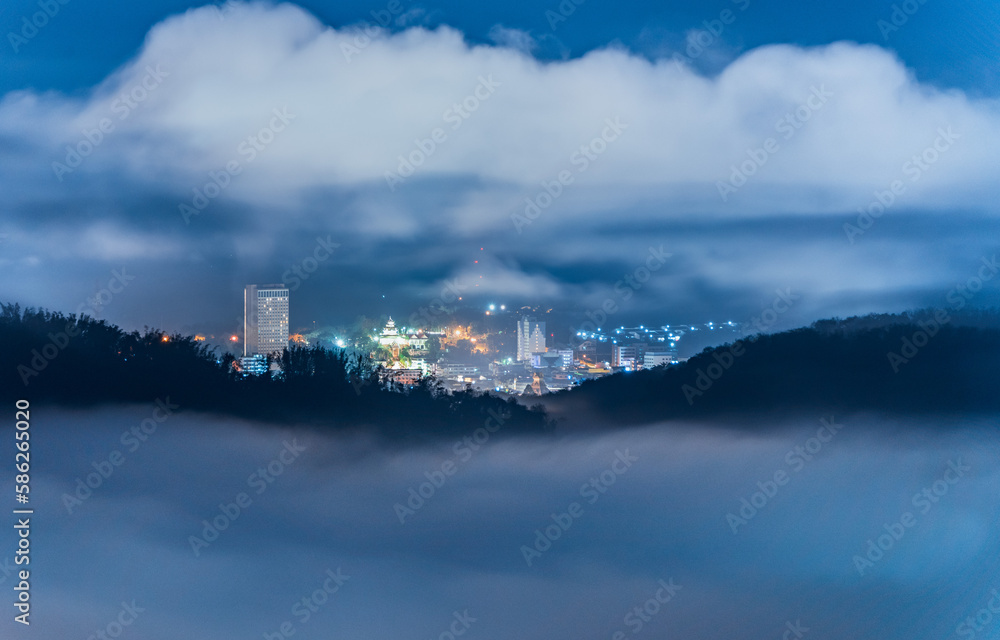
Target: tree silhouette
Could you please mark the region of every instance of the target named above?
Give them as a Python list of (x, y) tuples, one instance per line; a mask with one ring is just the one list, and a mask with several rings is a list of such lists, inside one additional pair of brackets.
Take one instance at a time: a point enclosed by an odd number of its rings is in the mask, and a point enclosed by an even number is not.
[(927, 310), (900, 314), (884, 314), (820, 321), (809, 327), (777, 334), (752, 336), (732, 344), (707, 349), (680, 365), (611, 376), (581, 384), (577, 389), (556, 393), (556, 401), (569, 407), (582, 407), (608, 420), (643, 421), (767, 412), (888, 412), (913, 415), (996, 412), (1000, 405), (1000, 316), (995, 311), (949, 312), (945, 323), (939, 322), (942, 311)]
[(482, 425), (492, 414), (508, 415), (508, 431), (544, 431), (548, 426), (545, 416), (498, 397), (482, 394), (444, 394), (433, 379), (409, 389), (384, 381), (381, 370), (364, 353), (294, 345), (268, 361), (277, 364), (281, 375), (244, 376), (235, 370), (233, 355), (216, 356), (211, 348), (189, 336), (169, 335), (154, 329), (128, 333), (102, 320), (21, 307), (16, 304), (0, 304), (0, 362), (2, 366), (0, 393), (7, 401), (22, 398), (70, 406), (148, 402), (168, 396), (183, 408), (278, 423), (304, 423), (329, 428), (366, 428), (394, 438), (420, 439), (465, 433)]

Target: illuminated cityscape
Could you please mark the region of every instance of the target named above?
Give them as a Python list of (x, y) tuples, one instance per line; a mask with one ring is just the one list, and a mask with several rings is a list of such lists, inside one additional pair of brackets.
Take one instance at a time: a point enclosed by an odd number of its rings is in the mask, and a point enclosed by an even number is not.
[(7, 0), (0, 68), (0, 395), (4, 396), (6, 520), (0, 580), (8, 594), (0, 640), (951, 640), (1000, 640), (1000, 48), (1000, 1), (755, 2), (364, 0), (155, 0), (139, 3), (57, 0)]
[[(619, 372), (630, 372), (679, 364), (699, 349), (738, 338), (741, 324), (729, 321), (724, 323), (645, 325), (574, 332), (571, 319), (552, 320), (553, 308), (522, 307), (508, 310), (508, 305), (491, 303), (478, 313), (468, 305), (429, 322), (416, 313), (409, 316), (414, 326), (399, 325), (390, 314), (379, 321), (361, 316), (354, 327), (313, 327), (289, 334), (290, 291), (282, 285), (246, 285), (244, 299), (244, 332), (242, 354), (233, 364), (245, 375), (280, 374), (280, 351), (293, 345), (346, 350), (369, 357), (385, 381), (411, 386), (431, 377), (450, 391), (469, 389), (503, 394), (536, 395), (570, 388), (584, 381)], [(686, 352), (681, 352), (681, 341), (694, 343)], [(228, 338), (234, 348), (241, 339), (235, 335)]]

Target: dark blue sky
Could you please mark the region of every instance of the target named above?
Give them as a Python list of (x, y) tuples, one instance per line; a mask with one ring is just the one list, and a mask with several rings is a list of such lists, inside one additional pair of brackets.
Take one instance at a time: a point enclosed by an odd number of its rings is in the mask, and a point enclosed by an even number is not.
[[(727, 27), (721, 38), (737, 52), (772, 43), (821, 45), (843, 40), (880, 45), (896, 52), (921, 81), (995, 97), (999, 90), (997, 61), (1000, 57), (1000, 5), (989, 0), (950, 2), (926, 0), (915, 14), (897, 31), (889, 31), (886, 39), (877, 22), (891, 18), (894, 1), (799, 2), (757, 0), (661, 3), (630, 0), (615, 1), (587, 0), (553, 31), (545, 12), (558, 9), (559, 2), (514, 1), (484, 4), (453, 0), (430, 3), (402, 1), (406, 9), (423, 8), (429, 25), (447, 24), (463, 31), (471, 42), (488, 42), (490, 29), (497, 24), (529, 31), (535, 36), (550, 35), (559, 40), (539, 52), (542, 57), (577, 56), (616, 41), (639, 53), (652, 53), (650, 39), (681, 40), (686, 31), (718, 16), (722, 10), (748, 5), (740, 19)], [(16, 89), (82, 91), (95, 84), (138, 52), (147, 31), (164, 17), (203, 5), (196, 2), (165, 1), (138, 3), (114, 0), (103, 2), (71, 0), (43, 31), (15, 54), (9, 41), (0, 55), (0, 94)], [(327, 24), (337, 27), (372, 19), (371, 12), (385, 9), (389, 2), (345, 0), (334, 2), (309, 1), (297, 3)], [(20, 31), (22, 17), (38, 11), (37, 0), (7, 0), (0, 9), (0, 22), (4, 33)]]

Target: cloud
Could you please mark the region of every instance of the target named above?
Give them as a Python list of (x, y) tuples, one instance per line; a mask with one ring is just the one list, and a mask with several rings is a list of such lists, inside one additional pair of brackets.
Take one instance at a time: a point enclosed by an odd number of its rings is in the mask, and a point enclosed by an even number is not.
[[(344, 54), (356, 32), (327, 27), (294, 5), (245, 4), (222, 20), (208, 7), (169, 18), (152, 29), (138, 55), (83, 100), (28, 93), (6, 97), (0, 115), (6, 131), (25, 118), (34, 119), (35, 138), (59, 138), (60, 145), (77, 143), (81, 130), (106, 117), (123, 117), (110, 105), (158, 75), (155, 86), (108, 138), (104, 162), (87, 162), (81, 170), (101, 171), (107, 163), (122, 162), (134, 179), (159, 180), (165, 175), (198, 179), (241, 156), (239, 148), (273, 121), (274, 109), (286, 109), (293, 121), (252, 160), (254, 177), (226, 192), (227, 197), (252, 198), (276, 190), (285, 194), (310, 187), (378, 183), (437, 128), (447, 137), (415, 172), (415, 179), (471, 174), (490, 182), (533, 185), (569, 163), (570, 154), (600, 135), (607, 117), (618, 117), (629, 127), (605, 162), (595, 162), (586, 182), (608, 188), (689, 184), (713, 185), (771, 136), (783, 147), (760, 169), (759, 184), (833, 189), (854, 198), (893, 179), (908, 158), (932, 144), (939, 128), (951, 127), (960, 141), (932, 177), (936, 190), (953, 193), (990, 183), (989, 165), (1000, 130), (996, 104), (921, 86), (891, 53), (876, 47), (841, 43), (807, 49), (786, 45), (765, 46), (739, 57), (716, 78), (705, 78), (666, 59), (648, 61), (616, 48), (597, 49), (578, 59), (543, 63), (529, 56), (530, 35), (498, 26), (493, 31), (501, 47), (471, 46), (452, 28), (379, 31), (356, 54)], [(818, 103), (817, 90), (824, 99), (819, 108), (800, 110), (804, 123), (794, 118), (797, 108)], [(474, 96), (483, 79), (492, 79), (491, 92)], [(776, 130), (776, 122), (790, 114), (792, 128)], [(464, 99), (471, 108), (456, 109)]]
[(489, 38), (497, 45), (514, 49), (526, 54), (530, 54), (538, 48), (538, 44), (529, 32), (520, 29), (510, 28), (497, 24), (492, 27), (489, 32)]
[[(710, 77), (672, 61), (668, 49), (652, 60), (611, 45), (569, 60), (541, 61), (532, 56), (531, 34), (497, 25), (492, 32), (497, 46), (471, 44), (454, 28), (387, 30), (329, 27), (295, 4), (251, 3), (220, 11), (208, 6), (167, 18), (151, 29), (138, 53), (85, 95), (17, 91), (0, 99), (0, 172), (6, 194), (4, 234), (20, 238), (44, 231), (75, 240), (14, 245), (2, 259), (21, 266), (22, 284), (75, 276), (45, 271), (56, 257), (75, 256), (80, 272), (105, 273), (110, 261), (128, 258), (179, 271), (193, 261), (225, 269), (215, 281), (275, 280), (320, 235), (335, 233), (367, 272), (367, 290), (392, 289), (407, 270), (434, 273), (433, 279), (406, 285), (429, 291), (466, 270), (466, 247), (488, 242), (498, 264), (525, 265), (534, 271), (501, 270), (479, 288), (487, 295), (518, 295), (529, 290), (558, 304), (584, 296), (595, 299), (621, 275), (588, 266), (595, 263), (632, 268), (652, 236), (673, 246), (678, 262), (693, 268), (673, 290), (665, 283), (648, 288), (627, 313), (674, 308), (697, 314), (727, 307), (791, 284), (838, 298), (815, 308), (816, 313), (872, 308), (881, 297), (903, 305), (925, 302), (944, 276), (926, 265), (904, 270), (883, 260), (886, 250), (912, 256), (927, 251), (904, 230), (917, 214), (929, 216), (932, 233), (956, 237), (946, 249), (949, 277), (958, 277), (983, 243), (982, 225), (995, 225), (1000, 114), (997, 102), (921, 84), (891, 51), (844, 42), (809, 48), (778, 44), (747, 51)], [(894, 201), (853, 249), (842, 228), (888, 197)], [(26, 286), (32, 302), (64, 307), (68, 302)], [(419, 298), (412, 288), (395, 291), (400, 305)], [(802, 265), (806, 245), (828, 256)], [(791, 227), (809, 242), (791, 246), (784, 240)], [(114, 230), (98, 243), (88, 234)], [(733, 234), (750, 229), (751, 243)], [(978, 230), (958, 220), (980, 220)], [(319, 275), (311, 286), (331, 285)]]
[[(469, 457), (457, 455), (451, 442), (401, 450), (383, 450), (366, 440), (294, 429), (278, 431), (182, 413), (172, 417), (134, 451), (122, 445), (121, 435), (150, 415), (148, 406), (78, 413), (51, 413), (37, 443), (47, 452), (33, 474), (47, 525), (32, 532), (39, 551), (45, 549), (49, 579), (32, 584), (51, 612), (37, 619), (37, 637), (46, 640), (106, 626), (125, 599), (145, 608), (133, 630), (150, 639), (173, 638), (260, 637), (289, 619), (305, 638), (335, 631), (342, 638), (439, 636), (455, 611), (469, 610), (477, 636), (552, 639), (633, 635), (626, 615), (655, 595), (661, 579), (681, 586), (674, 599), (644, 621), (643, 635), (711, 638), (774, 638), (799, 619), (814, 637), (885, 637), (944, 636), (987, 603), (996, 584), (996, 444), (983, 436), (990, 424), (970, 418), (956, 419), (944, 433), (931, 421), (890, 422), (862, 417), (833, 419), (842, 429), (818, 443), (819, 418), (786, 421), (748, 430), (737, 425), (682, 424), (590, 431), (590, 419), (577, 415), (551, 438), (510, 438), (499, 432)], [(62, 497), (117, 448), (125, 460), (69, 515)], [(196, 558), (190, 542), (242, 490), (253, 500)], [(304, 624), (291, 607), (321, 587), (327, 567), (350, 577)], [(859, 573), (853, 560), (909, 510), (915, 521), (870, 567)], [(583, 511), (529, 566), (522, 550), (575, 501)], [(457, 468), (401, 525), (394, 507), (449, 461)], [(260, 491), (249, 479), (278, 456), (290, 439), (306, 450)], [(942, 482), (935, 502), (912, 499), (940, 480), (954, 460), (970, 468), (953, 483)], [(727, 516), (742, 509), (742, 498), (759, 505), (734, 534)], [(782, 485), (767, 485), (779, 470), (786, 474)], [(631, 465), (614, 464), (621, 453)]]
[(457, 280), (465, 285), (468, 291), (474, 294), (476, 288), (485, 289), (488, 295), (506, 296), (517, 299), (536, 299), (543, 300), (561, 296), (565, 293), (563, 284), (551, 275), (543, 273), (529, 273), (515, 264), (503, 264), (491, 259), (482, 259), (478, 265), (472, 265), (458, 271)]

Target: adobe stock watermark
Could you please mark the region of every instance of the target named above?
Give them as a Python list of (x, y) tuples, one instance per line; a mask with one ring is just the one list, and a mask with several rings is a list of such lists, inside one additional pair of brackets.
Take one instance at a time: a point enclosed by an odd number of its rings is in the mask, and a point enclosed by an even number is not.
[[(741, 357), (745, 352), (744, 340), (738, 340), (724, 350), (718, 348), (713, 351), (713, 358), (717, 361), (704, 368), (697, 368), (694, 384), (684, 384), (681, 389), (690, 407), (693, 405), (696, 398), (703, 396), (734, 364), (737, 358)], [(776, 290), (777, 295), (770, 308), (765, 309), (762, 313), (741, 326), (745, 327), (751, 326), (763, 334), (777, 323), (779, 316), (788, 311), (801, 296), (791, 293), (790, 287), (783, 290)], [(746, 340), (753, 343), (757, 339), (756, 334), (751, 336)]]
[[(583, 506), (578, 501), (572, 501), (564, 512), (550, 514), (553, 523), (535, 530), (535, 538), (531, 546), (522, 544), (520, 551), (526, 563), (529, 567), (548, 550), (552, 548), (553, 544), (584, 514)], [(628, 472), (639, 459), (626, 448), (624, 451), (616, 450), (615, 455), (607, 469), (590, 479), (579, 488), (579, 495), (591, 505), (595, 504), (617, 481), (618, 477)]]
[(80, 316), (86, 314), (92, 317), (99, 315), (104, 308), (109, 305), (116, 295), (122, 293), (127, 286), (134, 280), (135, 276), (128, 274), (124, 266), (120, 270), (112, 269), (107, 285), (99, 290), (92, 298), (88, 298), (75, 308), (75, 313)]
[(478, 620), (469, 614), (469, 610), (466, 609), (461, 612), (455, 610), (452, 614), (452, 618), (446, 629), (436, 636), (436, 640), (454, 640), (466, 634), (472, 626)]
[(897, 31), (908, 22), (910, 18), (918, 12), (922, 5), (926, 4), (927, 0), (905, 0), (898, 4), (894, 3), (888, 19), (879, 19), (876, 24), (882, 36), (884, 41), (888, 42), (890, 34)]
[(361, 389), (369, 386), (373, 384), (375, 380), (372, 376), (363, 379), (356, 373), (354, 373), (348, 378), (357, 396), (361, 397)]
[[(870, 570), (894, 548), (895, 544), (905, 536), (906, 532), (917, 525), (917, 517), (912, 511), (904, 511), (894, 522), (882, 524), (884, 531), (867, 540), (867, 546), (861, 553), (854, 556), (852, 561), (860, 576), (864, 576), (866, 571)], [(971, 470), (971, 466), (963, 465), (961, 457), (956, 460), (949, 460), (947, 467), (939, 479), (935, 480), (930, 486), (913, 495), (910, 503), (918, 510), (920, 515), (926, 515), (943, 497), (947, 495), (952, 487)]]
[[(572, 170), (567, 168), (558, 172), (553, 180), (540, 182), (543, 189), (537, 192), (535, 197), (525, 197), (523, 213), (511, 213), (511, 219), (516, 231), (521, 234), (525, 226), (529, 225), (541, 215), (542, 211), (547, 209), (563, 194), (565, 189), (575, 181), (575, 176)], [(619, 115), (604, 121), (605, 126), (600, 134), (571, 154), (568, 163), (575, 169), (577, 175), (586, 172), (594, 161), (606, 152), (610, 144), (618, 139), (629, 125), (621, 122)]]
[(306, 279), (318, 270), (319, 265), (332, 257), (334, 251), (342, 245), (338, 243), (333, 243), (329, 234), (325, 239), (321, 237), (316, 237), (316, 246), (313, 251), (312, 255), (306, 257), (300, 263), (296, 263), (282, 274), (282, 283), (286, 285), (290, 291), (296, 291)]
[[(917, 322), (919, 328), (910, 335), (902, 337), (899, 353), (891, 351), (887, 353), (888, 362), (894, 373), (899, 373), (901, 367), (916, 357), (919, 353), (940, 331), (942, 327), (951, 321), (951, 317), (945, 309), (935, 309), (933, 318), (928, 321), (921, 320)], [(979, 292), (983, 289), (984, 284), (994, 279), (1000, 271), (1000, 264), (995, 253), (990, 260), (984, 257), (980, 258), (981, 263), (976, 276), (971, 277), (964, 283), (958, 285), (946, 294), (945, 299), (950, 304), (953, 311), (959, 311)]]
[[(225, 531), (234, 522), (253, 504), (253, 499), (247, 491), (237, 493), (232, 502), (219, 504), (218, 509), (219, 513), (210, 520), (202, 520), (203, 529), (200, 536), (190, 535), (188, 541), (196, 558), (200, 557), (202, 550), (208, 547), (220, 537), (221, 532)], [(280, 453), (266, 465), (259, 468), (247, 477), (247, 487), (255, 490), (257, 496), (264, 493), (307, 448), (297, 443), (297, 439), (293, 438), (290, 442), (286, 440)]]
[[(767, 137), (759, 147), (746, 149), (747, 159), (731, 166), (731, 173), (727, 181), (716, 181), (716, 187), (723, 202), (727, 202), (729, 197), (743, 186), (768, 162), (769, 158), (780, 151), (781, 145), (776, 137)], [(786, 142), (793, 138), (806, 122), (812, 119), (813, 115), (822, 109), (834, 94), (826, 90), (822, 83), (819, 87), (810, 86), (810, 96), (793, 110), (788, 112), (775, 123), (774, 130)]]
[(649, 247), (644, 264), (637, 267), (630, 273), (624, 274), (622, 279), (616, 281), (613, 287), (615, 297), (607, 297), (600, 306), (585, 313), (587, 319), (578, 327), (571, 329), (575, 340), (578, 344), (585, 341), (585, 334), (597, 332), (608, 321), (609, 317), (618, 312), (620, 308), (617, 298), (621, 298), (622, 303), (630, 300), (634, 294), (644, 287), (651, 278), (666, 262), (673, 254), (664, 251), (664, 245), (660, 243), (659, 247)]
[(454, 443), (452, 447), (453, 457), (442, 462), (438, 468), (424, 473), (426, 481), (414, 486), (409, 487), (405, 504), (398, 502), (393, 505), (393, 510), (401, 524), (405, 524), (407, 518), (414, 515), (445, 485), (449, 478), (455, 475), (462, 464), (466, 463), (483, 447), (488, 443), (492, 435), (498, 431), (511, 417), (510, 413), (498, 414), (492, 408), (487, 411), (489, 416), (481, 427)]
[(442, 317), (450, 315), (446, 305), (455, 303), (463, 293), (468, 290), (469, 285), (456, 278), (452, 280), (446, 280), (438, 297), (433, 299), (427, 306), (422, 307), (417, 311), (410, 315), (409, 320), (410, 326), (415, 327), (423, 320), (430, 324), (441, 321)]
[(349, 63), (366, 48), (370, 45), (372, 41), (383, 33), (383, 29), (387, 28), (392, 22), (394, 18), (398, 18), (403, 12), (403, 3), (399, 0), (390, 0), (383, 9), (373, 10), (369, 13), (379, 26), (376, 26), (370, 22), (363, 22), (352, 29), (353, 37), (351, 42), (343, 42), (339, 45), (347, 63)]
[[(61, 500), (69, 515), (91, 497), (128, 459), (120, 449), (113, 449), (106, 457), (93, 461), (91, 465), (94, 470), (82, 478), (77, 476), (75, 489), (72, 494), (62, 493)], [(150, 417), (144, 419), (136, 425), (122, 432), (119, 441), (129, 454), (135, 453), (166, 420), (179, 410), (180, 406), (171, 402), (169, 396), (162, 400), (157, 398)]]
[(563, 0), (556, 6), (555, 10), (549, 9), (545, 11), (544, 15), (552, 31), (556, 31), (560, 23), (566, 22), (570, 16), (574, 14), (578, 7), (584, 4), (587, 0)]
[[(678, 592), (682, 589), (682, 585), (675, 584), (673, 578), (666, 580), (661, 579), (657, 581), (658, 587), (648, 599), (631, 608), (622, 621), (631, 631), (633, 635), (640, 633), (645, 626), (661, 611), (663, 606), (671, 602)], [(612, 640), (623, 640), (628, 636), (624, 631), (618, 630), (612, 636)]]
[[(672, 59), (678, 69), (683, 70), (685, 66), (690, 64), (718, 42), (727, 27), (735, 22), (739, 14), (728, 8), (724, 8), (715, 19), (702, 21), (703, 29), (695, 29), (688, 33), (686, 46), (683, 53), (678, 52), (673, 55)], [(733, 4), (737, 5), (740, 12), (744, 12), (750, 6), (751, 0), (730, 0)]]
[(874, 191), (872, 200), (866, 205), (858, 208), (859, 214), (854, 224), (844, 222), (843, 229), (851, 245), (874, 225), (875, 220), (879, 218), (898, 201), (900, 197), (906, 193), (907, 187), (904, 178), (912, 184), (919, 182), (924, 175), (952, 146), (962, 136), (953, 132), (950, 125), (937, 130), (937, 138), (919, 154), (914, 155), (901, 166), (901, 177), (891, 181), (887, 189)]
[(290, 123), (298, 117), (289, 112), (287, 106), (280, 109), (275, 107), (272, 111), (272, 116), (266, 125), (239, 143), (236, 149), (237, 157), (227, 162), (222, 169), (208, 172), (210, 180), (200, 187), (193, 188), (193, 196), (190, 203), (179, 203), (179, 212), (186, 225), (190, 223), (191, 217), (200, 215), (216, 197), (231, 184), (233, 178), (242, 173), (246, 165), (251, 163), (274, 141), (277, 134), (285, 130)]
[(30, 17), (22, 15), (20, 32), (8, 32), (8, 40), (12, 47), (15, 54), (19, 53), (22, 47), (39, 34), (41, 30), (49, 24), (50, 20), (56, 17), (61, 11), (62, 7), (68, 5), (71, 0), (38, 0), (37, 5), (41, 11), (34, 12)]
[[(108, 117), (102, 117), (94, 127), (81, 130), (82, 138), (74, 145), (67, 145), (63, 162), (56, 161), (52, 162), (52, 169), (58, 181), (62, 183), (64, 175), (73, 173), (115, 130), (116, 122)], [(143, 77), (129, 89), (121, 92), (109, 103), (109, 111), (116, 116), (118, 121), (125, 121), (163, 82), (170, 74), (158, 65), (147, 65)]]
[(16, 580), (18, 577), (18, 571), (15, 566), (12, 566), (12, 557), (6, 557), (0, 565), (0, 585), (3, 585), (9, 577), (14, 576)]
[[(17, 372), (25, 386), (29, 385), (30, 379), (39, 375), (69, 344), (72, 338), (79, 334), (80, 329), (77, 323), (71, 320), (65, 326), (62, 332), (48, 334), (49, 341), (39, 349), (33, 349), (31, 353), (32, 357), (27, 365), (23, 364), (18, 365)], [(99, 290), (93, 298), (88, 298), (77, 307), (75, 311), (76, 315), (83, 316), (88, 311), (94, 312), (88, 315), (96, 315), (113, 300), (114, 296), (122, 292), (135, 277), (127, 273), (124, 267), (120, 270), (112, 270), (110, 278), (106, 287)]]
[(807, 439), (804, 443), (797, 445), (787, 452), (784, 458), (786, 468), (778, 468), (766, 480), (756, 482), (756, 490), (747, 497), (741, 497), (736, 512), (728, 512), (725, 518), (734, 535), (772, 501), (777, 495), (781, 487), (788, 485), (792, 478), (806, 466), (839, 432), (843, 427), (832, 417), (819, 419), (821, 426), (816, 430), (816, 435)]
[(125, 630), (137, 621), (140, 613), (144, 613), (146, 609), (137, 605), (136, 600), (132, 598), (131, 602), (122, 601), (120, 610), (116, 616), (102, 628), (95, 630), (92, 634), (88, 636), (88, 640), (94, 639), (105, 640), (118, 638), (123, 634)]
[(291, 613), (295, 620), (286, 620), (279, 624), (277, 632), (263, 632), (264, 640), (282, 640), (295, 634), (297, 625), (304, 625), (328, 603), (333, 595), (337, 593), (351, 576), (342, 574), (341, 567), (336, 570), (327, 569), (324, 575), (325, 579), (315, 590), (295, 602), (291, 608)]
[(784, 630), (781, 637), (782, 640), (801, 640), (810, 629), (802, 624), (800, 619), (794, 622), (788, 621), (785, 624)]
[[(758, 333), (764, 333), (773, 328), (781, 315), (788, 311), (801, 297), (797, 294), (792, 293), (790, 287), (786, 287), (783, 291), (779, 289), (775, 290), (776, 296), (772, 303), (771, 307), (763, 310), (759, 315), (752, 318), (747, 322), (741, 326), (745, 331), (750, 328), (756, 329)], [(748, 340), (755, 341), (755, 336), (752, 335)]]
[[(445, 128), (435, 127), (426, 138), (414, 138), (414, 149), (407, 156), (399, 155), (397, 158), (399, 162), (396, 171), (385, 171), (385, 179), (390, 191), (394, 191), (410, 177), (448, 140), (449, 133)], [(470, 94), (444, 111), (442, 115), (443, 122), (450, 125), (450, 131), (455, 132), (489, 99), (502, 84), (494, 80), (491, 73), (487, 77), (479, 76), (479, 82)]]
[(962, 622), (957, 625), (955, 632), (959, 637), (975, 638), (976, 634), (985, 631), (993, 622), (995, 616), (1000, 613), (1000, 591), (995, 588), (989, 593), (993, 596), (974, 614), (966, 617)]

